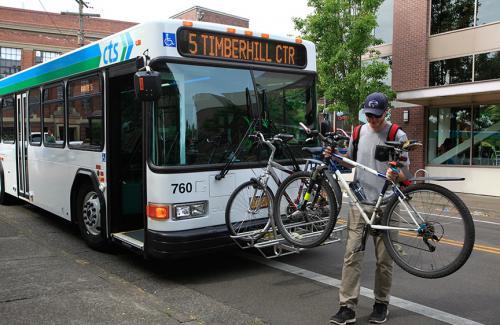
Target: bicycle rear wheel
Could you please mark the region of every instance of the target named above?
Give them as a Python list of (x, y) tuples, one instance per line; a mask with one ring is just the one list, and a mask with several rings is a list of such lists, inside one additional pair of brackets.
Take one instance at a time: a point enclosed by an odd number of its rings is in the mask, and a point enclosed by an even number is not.
[(237, 238), (246, 241), (255, 241), (263, 237), (270, 226), (271, 216), (273, 210), (272, 206), (274, 198), (272, 191), (268, 188), (264, 188), (258, 181), (247, 181), (236, 188), (229, 198), (226, 208), (225, 215), (226, 225), (231, 236), (241, 236)]
[(310, 194), (310, 199), (303, 211), (298, 208), (298, 205), (302, 200), (306, 192), (308, 185), (311, 181), (311, 172), (296, 172), (285, 179), (278, 189), (275, 200), (273, 217), (280, 234), (289, 242), (297, 247), (304, 248), (311, 248), (319, 245), (325, 241), (331, 233), (335, 225), (337, 218), (337, 207), (335, 197), (331, 188), (325, 180), (321, 179), (313, 188)]
[(443, 187), (432, 184), (414, 184), (403, 191), (409, 200), (405, 201), (418, 225), (418, 227), (412, 219), (402, 203), (395, 197), (389, 202), (382, 221), (383, 225), (394, 227), (406, 228), (409, 230), (389, 230), (384, 232), (383, 239), (388, 252), (397, 265), (409, 273), (422, 278), (440, 278), (452, 274), (464, 265), (472, 251), (475, 238), (475, 233), (473, 221), (469, 211), (461, 199), (452, 192)]

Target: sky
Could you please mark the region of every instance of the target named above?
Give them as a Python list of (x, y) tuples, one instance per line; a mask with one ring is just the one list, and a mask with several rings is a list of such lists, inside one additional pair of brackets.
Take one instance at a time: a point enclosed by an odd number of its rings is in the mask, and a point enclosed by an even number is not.
[[(292, 18), (297, 17), (304, 18), (313, 11), (307, 4), (307, 0), (235, 0), (231, 1), (225, 0), (143, 0), (139, 1), (123, 0), (86, 0), (91, 8), (84, 9), (84, 13), (93, 13), (100, 14), (102, 18), (138, 22), (166, 19), (175, 14), (195, 6), (199, 6), (214, 10), (249, 19), (250, 29), (254, 31), (282, 35), (298, 36), (299, 32), (295, 30)], [(78, 5), (75, 0), (2, 0), (0, 5), (11, 7), (60, 13), (62, 11), (78, 12)]]

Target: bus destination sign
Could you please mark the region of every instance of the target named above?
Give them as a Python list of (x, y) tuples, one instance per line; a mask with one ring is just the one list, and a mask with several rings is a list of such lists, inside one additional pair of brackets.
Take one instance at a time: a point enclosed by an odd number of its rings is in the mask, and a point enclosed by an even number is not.
[(301, 44), (245, 36), (190, 28), (183, 28), (178, 31), (177, 40), (178, 49), (181, 55), (191, 57), (198, 57), (262, 64), (266, 64), (300, 68), (305, 68), (307, 56), (305, 46)]

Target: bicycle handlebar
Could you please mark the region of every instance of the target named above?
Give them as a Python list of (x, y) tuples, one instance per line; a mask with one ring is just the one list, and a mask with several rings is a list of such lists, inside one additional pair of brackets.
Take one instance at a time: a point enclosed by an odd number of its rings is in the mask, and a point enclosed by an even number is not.
[(326, 136), (325, 136), (316, 130), (313, 130), (309, 128), (304, 124), (301, 121), (299, 124), (304, 130), (307, 134), (312, 136), (313, 137), (319, 137), (321, 141), (325, 142), (332, 146), (337, 146), (337, 142), (344, 140), (350, 140), (350, 138), (344, 135), (340, 134), (336, 132), (332, 132), (326, 133)]
[(272, 144), (278, 142), (287, 142), (287, 141), (292, 139), (293, 135), (285, 134), (281, 134), (281, 133), (277, 134), (270, 138), (266, 139), (262, 133), (262, 132), (257, 131), (253, 134), (247, 136), (252, 140), (268, 144)]

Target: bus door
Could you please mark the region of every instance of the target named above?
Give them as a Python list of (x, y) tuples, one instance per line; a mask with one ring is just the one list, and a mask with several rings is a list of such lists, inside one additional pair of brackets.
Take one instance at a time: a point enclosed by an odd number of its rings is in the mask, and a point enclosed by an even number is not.
[(28, 128), (28, 111), (27, 98), (28, 92), (16, 95), (17, 119), (17, 139), (16, 143), (17, 153), (17, 163), (18, 195), (25, 198), (29, 198), (28, 162), (28, 144), (29, 140), (27, 132)]

